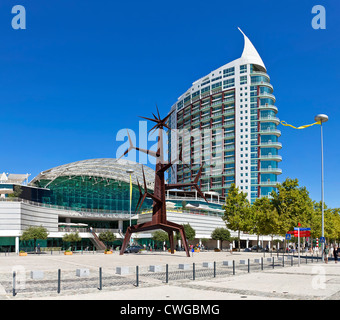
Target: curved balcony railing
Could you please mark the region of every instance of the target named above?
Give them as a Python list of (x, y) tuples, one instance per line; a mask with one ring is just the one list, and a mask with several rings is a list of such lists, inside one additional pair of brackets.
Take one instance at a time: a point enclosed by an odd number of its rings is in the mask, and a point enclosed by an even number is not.
[(257, 95), (260, 97), (272, 98), (275, 102), (276, 100), (276, 99), (274, 95), (270, 93), (264, 92), (261, 93), (261, 92)]
[(280, 125), (280, 119), (277, 117), (272, 116), (269, 116), (265, 117), (260, 117), (258, 120), (258, 121), (263, 122), (273, 122), (278, 125), (279, 123)]
[(261, 173), (269, 173), (278, 174), (282, 174), (282, 169), (278, 168), (260, 168), (259, 171)]
[(273, 111), (278, 112), (278, 108), (276, 106), (267, 104), (266, 105), (262, 105), (257, 108), (260, 110), (275, 110)]
[(269, 87), (273, 90), (273, 88), (272, 84), (268, 83), (270, 82), (260, 81), (254, 81), (250, 84), (253, 86), (263, 86), (261, 85)]
[(257, 133), (259, 134), (268, 135), (272, 135), (281, 136), (281, 131), (277, 129), (275, 129), (267, 128), (269, 129), (261, 130)]
[(275, 186), (279, 183), (276, 181), (261, 181), (257, 184), (260, 186), (264, 186), (269, 187), (267, 186), (272, 187), (277, 187)]
[(261, 143), (256, 146), (261, 147), (271, 147), (279, 149), (283, 148), (282, 147), (282, 143), (278, 142), (259, 142)]
[(280, 155), (260, 155), (258, 159), (261, 160), (268, 160), (279, 161), (277, 162), (282, 161), (282, 156)]
[(258, 76), (256, 75), (261, 76), (266, 76), (269, 80), (270, 78), (270, 77), (266, 72), (258, 71), (254, 71), (249, 74), (252, 76)]

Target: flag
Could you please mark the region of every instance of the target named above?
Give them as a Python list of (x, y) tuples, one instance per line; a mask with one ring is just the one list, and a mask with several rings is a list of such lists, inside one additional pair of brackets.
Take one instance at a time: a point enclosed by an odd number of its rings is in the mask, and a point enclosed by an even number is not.
[(289, 126), (295, 129), (302, 129), (312, 126), (316, 124), (321, 124), (321, 121), (317, 122), (307, 125), (299, 126), (300, 127), (295, 127), (291, 125), (286, 123), (285, 121), (281, 121), (281, 124), (285, 126)]

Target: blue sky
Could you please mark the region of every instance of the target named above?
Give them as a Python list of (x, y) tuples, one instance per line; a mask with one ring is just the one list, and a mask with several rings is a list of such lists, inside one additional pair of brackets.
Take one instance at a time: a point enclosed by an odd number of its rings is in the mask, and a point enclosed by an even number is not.
[[(0, 172), (31, 173), (33, 177), (41, 171), (78, 160), (116, 156), (116, 149), (123, 143), (115, 140), (117, 132), (125, 127), (138, 131), (138, 115), (149, 116), (157, 104), (162, 115), (166, 115), (170, 107), (192, 82), (225, 64), (240, 57), (243, 49), (243, 38), (237, 27), (241, 28), (256, 47), (268, 70), (279, 110), (278, 117), (296, 126), (312, 123), (316, 114), (325, 112), (330, 118), (324, 126), (325, 170), (325, 203), (331, 207), (340, 207), (339, 187), (340, 173), (338, 88), (340, 80), (340, 24), (339, 20), (340, 6), (339, 1), (241, 1), (183, 1), (47, 0), (2, 0), (0, 4), (0, 93), (1, 141)], [(320, 126), (314, 126), (300, 131), (280, 125), (283, 161), (279, 164), (284, 173), (278, 178), (281, 182), (287, 177), (298, 178), (301, 186), (306, 186), (313, 200), (321, 200)], [(18, 3), (26, 8), (27, 30), (14, 30), (11, 25), (12, 7)], [(326, 30), (316, 30), (311, 27), (313, 5), (323, 5), (326, 10)]]

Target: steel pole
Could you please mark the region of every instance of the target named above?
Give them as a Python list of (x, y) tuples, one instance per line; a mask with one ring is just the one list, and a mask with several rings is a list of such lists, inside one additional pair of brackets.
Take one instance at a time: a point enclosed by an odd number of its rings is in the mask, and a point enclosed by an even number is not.
[[(322, 214), (322, 236), (324, 239), (324, 166), (323, 147), (323, 132), (322, 121), (321, 124), (321, 196)], [(325, 242), (323, 242), (322, 245), (322, 261), (324, 261), (324, 254)]]

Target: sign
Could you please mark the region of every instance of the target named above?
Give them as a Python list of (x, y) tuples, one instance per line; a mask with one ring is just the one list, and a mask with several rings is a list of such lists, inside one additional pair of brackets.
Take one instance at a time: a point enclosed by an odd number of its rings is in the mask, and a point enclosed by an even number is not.
[(296, 231), (295, 233), (294, 231), (294, 236), (297, 237), (297, 236), (304, 237), (310, 237), (310, 231), (304, 231), (300, 232)]
[(287, 240), (291, 240), (291, 234), (287, 233), (285, 239)]
[(302, 228), (294, 227), (294, 231), (299, 231), (297, 230), (304, 231), (309, 231), (312, 229), (310, 228)]
[(320, 239), (320, 243), (325, 243), (325, 237), (320, 237), (319, 241)]

